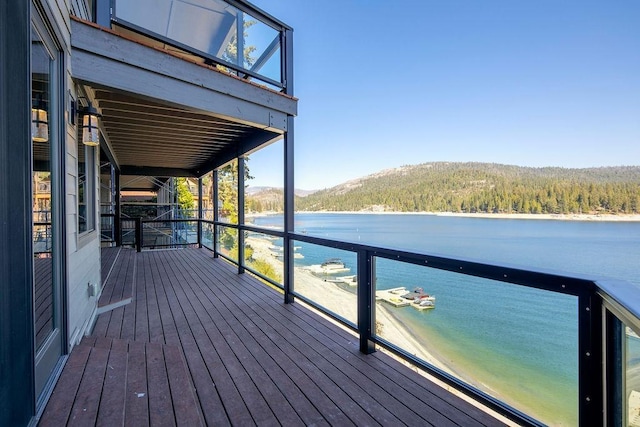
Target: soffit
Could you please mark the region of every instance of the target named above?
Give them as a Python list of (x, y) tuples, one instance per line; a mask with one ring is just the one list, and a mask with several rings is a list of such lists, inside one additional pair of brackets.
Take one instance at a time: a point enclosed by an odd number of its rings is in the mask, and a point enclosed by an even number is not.
[[(168, 105), (108, 90), (99, 89), (94, 91), (94, 103), (102, 115), (101, 123), (104, 136), (121, 169), (166, 169), (169, 176), (179, 174), (179, 170), (189, 171), (191, 176), (205, 171), (207, 165), (214, 164), (216, 158), (225, 159), (230, 156), (240, 155), (246, 141), (259, 141), (266, 142), (276, 137), (276, 134), (247, 125)], [(169, 170), (177, 170), (174, 174)]]

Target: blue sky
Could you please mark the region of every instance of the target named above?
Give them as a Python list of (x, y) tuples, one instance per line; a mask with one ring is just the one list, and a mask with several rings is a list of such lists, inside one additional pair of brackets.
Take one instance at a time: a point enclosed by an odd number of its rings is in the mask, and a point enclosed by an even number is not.
[[(640, 0), (591, 1), (521, 0), (358, 1), (354, 0), (252, 0), (255, 5), (294, 27), (295, 94), (300, 100), (295, 126), (295, 179), (297, 189), (321, 189), (387, 168), (434, 161), (479, 161), (531, 166), (589, 167), (594, 166), (640, 165)], [(282, 143), (251, 156), (250, 169), (255, 178), (249, 185), (282, 186), (281, 163)]]

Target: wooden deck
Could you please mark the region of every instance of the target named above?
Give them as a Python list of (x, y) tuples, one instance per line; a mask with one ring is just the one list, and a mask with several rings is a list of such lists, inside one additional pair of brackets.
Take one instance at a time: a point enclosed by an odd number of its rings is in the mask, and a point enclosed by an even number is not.
[(99, 315), (93, 335), (74, 348), (39, 425), (242, 425), (415, 425), (454, 426), (502, 425), (499, 421), (443, 389), (381, 352), (366, 356), (358, 352), (358, 339), (299, 304), (283, 304), (282, 295), (247, 274), (238, 275), (236, 268), (200, 249), (147, 251), (134, 255), (137, 268), (133, 302)]
[(136, 269), (135, 249), (130, 248), (112, 247), (106, 247), (101, 249), (101, 270), (103, 289), (98, 304), (99, 312), (103, 312), (130, 303), (132, 299), (132, 294), (135, 283)]

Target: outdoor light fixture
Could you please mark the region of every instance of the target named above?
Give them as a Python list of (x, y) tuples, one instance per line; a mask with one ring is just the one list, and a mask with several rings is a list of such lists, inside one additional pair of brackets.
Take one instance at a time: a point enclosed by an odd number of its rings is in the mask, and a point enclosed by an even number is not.
[(35, 142), (47, 142), (49, 138), (48, 116), (44, 102), (41, 95), (37, 93), (35, 101), (32, 105), (32, 119), (31, 126), (32, 140)]
[(102, 116), (97, 111), (92, 105), (90, 101), (87, 107), (82, 108), (79, 112), (82, 117), (82, 141), (84, 145), (91, 146), (98, 146), (100, 142), (99, 137), (98, 118)]

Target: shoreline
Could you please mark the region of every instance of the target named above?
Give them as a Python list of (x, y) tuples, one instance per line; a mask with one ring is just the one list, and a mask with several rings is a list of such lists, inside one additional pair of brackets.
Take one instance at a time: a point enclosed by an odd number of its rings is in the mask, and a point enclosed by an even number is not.
[[(502, 213), (473, 213), (451, 212), (409, 212), (387, 211), (296, 211), (295, 214), (339, 214), (362, 215), (419, 215), (430, 216), (453, 217), (478, 218), (487, 219), (515, 219), (520, 220), (524, 219), (537, 220), (580, 221), (627, 222), (640, 222), (640, 214), (602, 214), (524, 214), (514, 213), (510, 214)], [(253, 216), (265, 216), (279, 214), (274, 212), (263, 215), (258, 214)]]
[[(473, 213), (451, 212), (410, 212), (388, 211), (295, 211), (294, 214), (331, 214), (368, 215), (394, 215), (403, 216), (407, 215), (424, 216), (457, 217), (491, 219), (539, 220), (572, 221), (615, 222), (640, 222), (640, 214), (526, 214), (514, 213), (510, 214), (504, 213)], [(268, 211), (270, 212), (247, 213), (247, 218), (265, 217), (279, 215), (283, 215), (283, 212)]]

